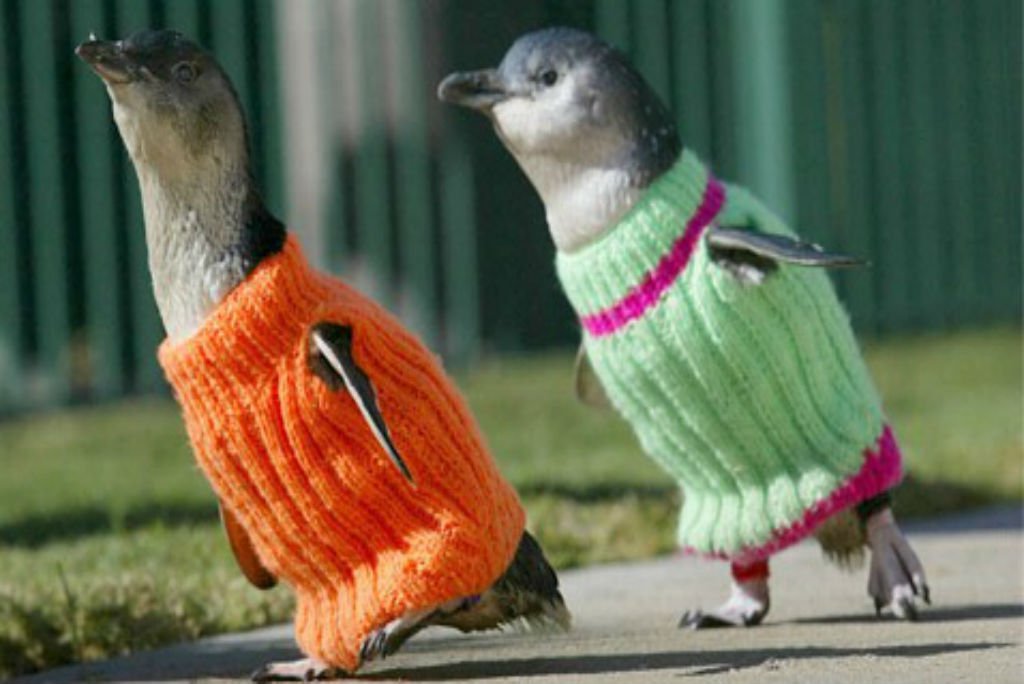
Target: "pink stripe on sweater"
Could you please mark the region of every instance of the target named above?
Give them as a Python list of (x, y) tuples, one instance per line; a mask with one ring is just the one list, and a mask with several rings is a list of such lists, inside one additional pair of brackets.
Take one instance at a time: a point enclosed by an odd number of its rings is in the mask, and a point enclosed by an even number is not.
[(876, 495), (898, 484), (902, 477), (902, 460), (900, 450), (890, 427), (886, 425), (874, 448), (868, 447), (864, 452), (864, 462), (861, 469), (827, 497), (808, 508), (800, 519), (787, 527), (775, 530), (767, 542), (759, 546), (745, 548), (733, 554), (717, 553), (703, 553), (688, 547), (682, 549), (682, 553), (727, 560), (744, 565), (763, 560), (811, 535), (820, 525), (833, 515), (868, 498)]
[(676, 239), (671, 248), (660, 260), (656, 267), (645, 275), (642, 281), (630, 290), (628, 294), (614, 304), (593, 314), (580, 317), (583, 327), (593, 336), (598, 337), (612, 334), (643, 315), (657, 303), (662, 295), (674, 282), (685, 268), (703, 232), (719, 212), (724, 200), (724, 189), (714, 177), (710, 176), (700, 205), (688, 222), (682, 235)]

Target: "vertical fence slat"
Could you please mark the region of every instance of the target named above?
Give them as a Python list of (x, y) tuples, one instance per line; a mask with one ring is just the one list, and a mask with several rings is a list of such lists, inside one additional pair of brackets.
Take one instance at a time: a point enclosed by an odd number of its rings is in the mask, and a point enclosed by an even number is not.
[(655, 91), (666, 103), (670, 101), (670, 71), (668, 55), (669, 35), (670, 27), (666, 5), (662, 0), (648, 0), (632, 4), (634, 24), (633, 54), (635, 55), (635, 64)]
[(673, 72), (674, 80), (672, 104), (684, 145), (693, 148), (705, 159), (710, 160), (712, 127), (711, 110), (711, 66), (708, 60), (707, 6), (697, 1), (671, 4)]
[(631, 48), (630, 33), (630, 22), (629, 18), (631, 1), (627, 0), (596, 0), (595, 11), (595, 32), (605, 40), (625, 52), (629, 52)]
[(1020, 29), (1024, 22), (1024, 6), (1014, 0), (1007, 0), (1008, 19), (1002, 24), (1007, 38), (1004, 43), (1009, 71), (1009, 76), (1004, 102), (1004, 113), (1008, 144), (1005, 150), (1004, 164), (1008, 194), (1008, 234), (1010, 242), (1007, 252), (1009, 266), (1007, 276), (1008, 298), (1005, 315), (1007, 321), (1020, 321), (1024, 309), (1024, 289), (1020, 286), (1024, 278), (1024, 200), (1021, 189), (1024, 184), (1024, 132), (1021, 125), (1024, 102), (1024, 66), (1020, 57), (1024, 49), (1024, 36)]
[(436, 265), (434, 261), (432, 216), (430, 190), (430, 165), (427, 134), (427, 100), (426, 71), (423, 67), (422, 23), (423, 13), (420, 3), (406, 3), (399, 0), (390, 4), (395, 11), (390, 14), (392, 20), (397, 22), (394, 99), (393, 106), (397, 116), (397, 138), (395, 143), (396, 169), (395, 183), (397, 192), (402, 284), (402, 296), (408, 300), (402, 310), (403, 318), (432, 345), (436, 342)]
[(253, 84), (249, 83), (246, 71), (246, 53), (245, 16), (242, 4), (244, 0), (218, 0), (209, 4), (211, 12), (212, 36), (212, 49), (218, 61), (229, 75), (234, 85), (240, 101), (247, 114), (253, 110)]
[(380, 8), (374, 0), (357, 0), (357, 18), (360, 40), (360, 76), (361, 136), (356, 150), (354, 188), (356, 207), (358, 246), (369, 266), (376, 284), (375, 293), (387, 305), (392, 304), (390, 286), (392, 274), (393, 247), (388, 206), (388, 166), (387, 133), (382, 105), (384, 94), (380, 76), (382, 52), (381, 47), (382, 38)]
[[(970, 140), (972, 175), (972, 231), (977, 237), (974, 250), (963, 258), (970, 258), (979, 277), (979, 287), (982, 294), (974, 308), (984, 320), (998, 316), (997, 280), (992, 276), (1006, 246), (1001, 243), (998, 200), (992, 189), (999, 182), (994, 171), (1002, 143), (992, 123), (993, 87), (997, 82), (998, 66), (992, 58), (994, 40), (969, 40), (967, 42), (969, 70), (972, 76), (969, 86), (968, 113), (971, 123), (968, 133)], [(988, 34), (990, 30), (986, 23), (991, 14), (989, 7), (982, 3), (969, 3), (964, 6), (969, 34), (976, 36)]]
[(785, 219), (793, 221), (795, 204), (791, 150), (791, 120), (786, 48), (787, 10), (783, 0), (734, 0), (732, 49), (734, 63), (735, 83), (737, 159), (740, 164), (739, 180), (747, 184)]
[(972, 257), (982, 236), (974, 228), (977, 219), (972, 215), (971, 194), (973, 183), (974, 166), (971, 162), (970, 131), (975, 124), (970, 117), (968, 61), (966, 47), (966, 19), (962, 2), (945, 3), (941, 8), (942, 23), (937, 48), (947, 56), (944, 75), (947, 85), (946, 97), (942, 101), (945, 145), (941, 146), (946, 156), (942, 162), (947, 171), (943, 191), (949, 201), (949, 212), (946, 218), (951, 231), (949, 268), (946, 277), (951, 280), (951, 317), (954, 323), (963, 324), (975, 318), (977, 313), (974, 309), (982, 295), (978, 286), (978, 273)]
[[(23, 362), (22, 337), (22, 315), (19, 296), (18, 263), (23, 256), (19, 253), (17, 231), (25, 229), (18, 225), (14, 209), (17, 200), (14, 185), (17, 175), (14, 169), (13, 113), (17, 104), (11, 91), (13, 60), (8, 58), (8, 50), (13, 48), (14, 43), (8, 39), (0, 47), (0, 103), (4, 103), (0, 108), (0, 411), (14, 407), (20, 393), (20, 367)], [(14, 0), (0, 0), (0, 35), (11, 36), (16, 29), (10, 22), (11, 8), (7, 5)]]
[[(800, 184), (800, 204), (820, 212), (811, 223), (799, 227), (810, 238), (840, 251), (845, 237), (851, 229), (849, 225), (850, 189), (849, 176), (848, 123), (843, 111), (847, 103), (848, 84), (844, 58), (848, 41), (855, 40), (844, 28), (841, 8), (834, 2), (811, 1), (800, 4), (802, 24), (794, 29), (798, 34), (793, 52), (794, 74), (795, 89), (803, 98), (793, 102), (794, 111), (805, 112), (810, 121), (800, 128), (805, 144), (797, 153), (805, 165)], [(836, 272), (831, 274), (840, 298), (849, 306), (847, 274)]]
[[(871, 203), (867, 185), (870, 174), (870, 158), (867, 153), (871, 143), (867, 122), (863, 43), (864, 28), (861, 19), (860, 7), (854, 3), (836, 3), (837, 30), (837, 38), (840, 42), (840, 68), (842, 75), (842, 111), (833, 114), (845, 122), (843, 146), (844, 186), (844, 206), (833, 214), (834, 227), (841, 228), (833, 233), (836, 248), (866, 259), (872, 260), (875, 248), (868, 209)], [(873, 332), (876, 328), (875, 294), (872, 271), (857, 269), (842, 274), (847, 304), (857, 328), (865, 332)]]
[[(77, 174), (84, 253), (85, 308), (90, 357), (91, 381), (93, 397), (104, 398), (119, 395), (126, 389), (126, 371), (122, 347), (126, 323), (121, 305), (117, 244), (119, 240), (116, 184), (119, 180), (116, 168), (115, 146), (120, 145), (112, 122), (110, 102), (101, 81), (83, 64), (77, 64), (74, 73), (78, 158), (81, 164)], [(82, 40), (93, 30), (100, 35), (107, 35), (103, 0), (76, 0), (70, 4), (71, 35)]]
[(452, 138), (441, 152), (440, 166), (441, 174), (441, 219), (446, 230), (444, 249), (445, 301), (446, 321), (445, 332), (446, 342), (445, 347), (451, 357), (464, 362), (477, 356), (480, 349), (480, 302), (477, 287), (470, 285), (479, 279), (476, 256), (475, 217), (473, 171), (471, 159), (458, 138)]
[(993, 96), (997, 103), (998, 118), (993, 123), (997, 128), (1001, 145), (997, 153), (996, 175), (997, 217), (999, 229), (997, 242), (1002, 248), (998, 271), (999, 279), (996, 290), (999, 294), (998, 317), (1003, 320), (1020, 319), (1022, 304), (1022, 232), (1022, 142), (1021, 138), (1022, 76), (1022, 8), (1019, 0), (1004, 0), (992, 8), (988, 33), (992, 37), (993, 49), (998, 51), (998, 69)]
[(66, 192), (62, 176), (58, 95), (54, 5), (49, 2), (22, 3), (21, 27), (25, 94), (28, 165), (29, 196), (31, 219), (34, 300), (37, 313), (37, 359), (45, 398), (57, 401), (66, 400), (70, 395), (69, 362), (70, 323), (69, 319), (67, 276), (68, 262), (64, 207)]
[(255, 0), (255, 33), (247, 38), (258, 54), (260, 80), (255, 86), (258, 90), (257, 98), (260, 120), (261, 157), (258, 161), (261, 171), (262, 188), (271, 211), (279, 215), (285, 216), (283, 160), (281, 150), (282, 127), (279, 109), (281, 105), (279, 101), (277, 43), (272, 0)]
[(837, 66), (835, 21), (830, 12), (832, 7), (816, 0), (791, 0), (789, 50), (792, 88), (790, 109), (800, 124), (793, 127), (793, 156), (800, 161), (794, 167), (794, 182), (798, 185), (796, 229), (807, 238), (830, 245), (834, 244), (835, 220), (832, 206), (837, 200), (834, 189), (838, 186), (833, 169), (841, 155), (834, 141), (842, 141), (842, 137), (831, 132), (836, 122), (828, 114), (840, 107), (842, 98)]
[(914, 326), (922, 328), (929, 322), (942, 323), (942, 284), (939, 275), (941, 264), (941, 238), (943, 219), (941, 212), (942, 192), (939, 184), (940, 140), (936, 118), (937, 101), (933, 79), (938, 67), (931, 59), (930, 47), (933, 41), (932, 24), (934, 14), (927, 0), (906, 0), (902, 5), (905, 14), (901, 33), (906, 44), (908, 65), (905, 106), (903, 110), (904, 128), (909, 145), (911, 172), (903, 175), (903, 189), (910, 208), (906, 229), (914, 235), (916, 275), (912, 297)]
[[(128, 245), (131, 318), (132, 322), (131, 341), (134, 388), (139, 391), (150, 392), (162, 387), (162, 375), (155, 358), (155, 351), (163, 336), (162, 325), (155, 305), (151, 278), (149, 270), (140, 192), (135, 170), (126, 152), (121, 153), (121, 174), (123, 205), (122, 216), (125, 223)], [(147, 3), (130, 0), (120, 0), (116, 8), (117, 24), (117, 35), (122, 37), (139, 30), (151, 27), (152, 18)]]
[[(200, 41), (200, 13), (199, 0), (174, 0), (164, 4), (164, 28), (175, 29), (194, 41)], [(219, 1), (213, 4), (221, 4)]]
[(736, 77), (732, 56), (735, 30), (732, 16), (737, 10), (733, 1), (707, 0), (705, 5), (708, 15), (708, 44), (711, 75), (708, 99), (713, 123), (710, 155), (719, 173), (725, 177), (735, 179), (739, 165), (737, 161), (737, 140), (735, 132), (739, 119), (737, 108), (735, 83)]
[(335, 42), (334, 37), (349, 24), (354, 8), (350, 5), (319, 3), (312, 10), (320, 13), (320, 19), (312, 36), (316, 64), (331, 75), (324, 80), (329, 84), (328, 94), (315, 102), (307, 102), (305, 106), (318, 109), (328, 135), (329, 159), (328, 180), (324, 211), (325, 223), (322, 241), (325, 248), (325, 262), (337, 273), (345, 266), (355, 246), (357, 225), (354, 219), (353, 162), (355, 144), (348, 132), (356, 125), (361, 106), (358, 98), (342, 98), (341, 93), (351, 86), (351, 69), (338, 68), (341, 61), (347, 56), (358, 55), (361, 48), (359, 41), (346, 40), (344, 45)]
[(877, 209), (877, 224), (885, 235), (885, 248), (875, 252), (875, 267), (882, 276), (879, 300), (876, 304), (881, 326), (887, 331), (904, 329), (908, 321), (910, 305), (906, 274), (910, 271), (910, 237), (907, 226), (904, 194), (901, 187), (902, 176), (905, 172), (904, 132), (900, 117), (903, 88), (904, 64), (897, 51), (902, 39), (895, 22), (896, 3), (872, 3), (868, 36), (872, 54), (871, 79), (874, 86), (869, 101), (876, 159), (872, 189)]
[(275, 43), (272, 29), (261, 26), (264, 22), (273, 21), (273, 9), (269, 2), (262, 0), (221, 0), (210, 5), (214, 53), (228, 72), (234, 84), (248, 122), (252, 166), (261, 190), (273, 212), (280, 212), (279, 201), (281, 179), (277, 149), (271, 145), (280, 136), (275, 115), (277, 93)]

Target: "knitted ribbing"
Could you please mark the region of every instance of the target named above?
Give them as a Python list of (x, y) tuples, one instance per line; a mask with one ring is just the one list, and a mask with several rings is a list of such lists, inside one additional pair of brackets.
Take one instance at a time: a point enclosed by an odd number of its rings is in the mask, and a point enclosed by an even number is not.
[[(181, 344), (163, 343), (158, 356), (180, 402), (198, 462), (224, 504), (233, 511), (250, 536), (260, 559), (272, 573), (294, 586), (297, 597), (296, 636), (303, 651), (330, 664), (354, 670), (362, 641), (374, 630), (405, 613), (484, 591), (504, 572), (515, 552), (524, 527), (524, 515), (516, 494), (502, 478), (465, 403), (433, 355), (392, 316), (353, 289), (310, 269), (292, 237), (282, 252), (263, 263), (221, 303), (196, 334)], [(308, 368), (308, 329), (321, 320), (353, 327), (353, 357), (371, 379), (394, 444), (412, 472), (414, 486), (392, 465), (346, 391), (332, 391)]]
[[(644, 450), (678, 480), (685, 494), (679, 527), (679, 543), (700, 553), (752, 560), (777, 550), (812, 532), (821, 512), (850, 504), (892, 485), (900, 476), (898, 448), (884, 437), (880, 405), (843, 310), (822, 270), (781, 265), (761, 286), (746, 286), (711, 261), (700, 234), (710, 222), (753, 226), (762, 231), (790, 234), (790, 230), (743, 189), (717, 183), (694, 155), (687, 150), (674, 167), (655, 182), (621, 222), (598, 241), (575, 253), (557, 255), (557, 269), (565, 291), (583, 322), (586, 351), (614, 406), (630, 422)], [(668, 263), (690, 242), (693, 247), (669, 284), (658, 285)], [(657, 285), (657, 298), (639, 296)], [(725, 191), (721, 208), (715, 194)]]

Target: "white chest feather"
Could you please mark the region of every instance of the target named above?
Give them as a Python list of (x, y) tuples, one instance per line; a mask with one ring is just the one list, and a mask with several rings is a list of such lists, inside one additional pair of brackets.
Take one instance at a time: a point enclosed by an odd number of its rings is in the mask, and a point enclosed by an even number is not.
[(557, 248), (563, 252), (574, 252), (598, 239), (614, 226), (639, 199), (642, 189), (636, 187), (624, 170), (574, 166), (539, 157), (519, 160), (543, 200), (550, 232)]
[[(144, 207), (150, 268), (156, 302), (169, 339), (176, 342), (183, 340), (195, 333), (209, 314), (246, 275), (246, 265), (236, 249), (239, 218), (213, 209), (218, 205), (207, 202), (200, 206), (176, 202), (164, 193), (144, 193)], [(202, 199), (202, 195), (192, 192), (191, 197)]]
[(243, 121), (235, 106), (219, 108), (218, 134), (199, 147), (182, 138), (181, 117), (153, 109), (153, 102), (144, 89), (109, 87), (116, 122), (136, 169), (142, 193), (148, 255), (156, 302), (167, 333), (171, 341), (181, 341), (196, 332), (207, 317), (232, 289), (244, 280), (249, 266), (241, 254), (240, 245), (245, 228), (245, 207), (250, 191)]

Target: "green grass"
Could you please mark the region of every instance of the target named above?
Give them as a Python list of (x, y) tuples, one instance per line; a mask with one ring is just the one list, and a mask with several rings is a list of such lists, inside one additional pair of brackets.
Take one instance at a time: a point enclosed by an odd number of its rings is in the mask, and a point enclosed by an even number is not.
[[(286, 588), (264, 593), (249, 588), (236, 570), (218, 527), (213, 497), (193, 462), (175, 406), (155, 399), (32, 417), (0, 425), (0, 677), (77, 660), (98, 658), (199, 636), (287, 620), (292, 600)], [(678, 497), (673, 483), (640, 453), (626, 427), (609, 414), (578, 406), (570, 396), (572, 357), (558, 354), (488, 362), (460, 378), (501, 466), (523, 495), (531, 525), (558, 567), (651, 555), (671, 550)], [(868, 358), (905, 451), (911, 476), (896, 498), (900, 515), (929, 514), (1022, 498), (1022, 337), (1020, 331), (992, 331), (894, 341), (867, 347)]]

